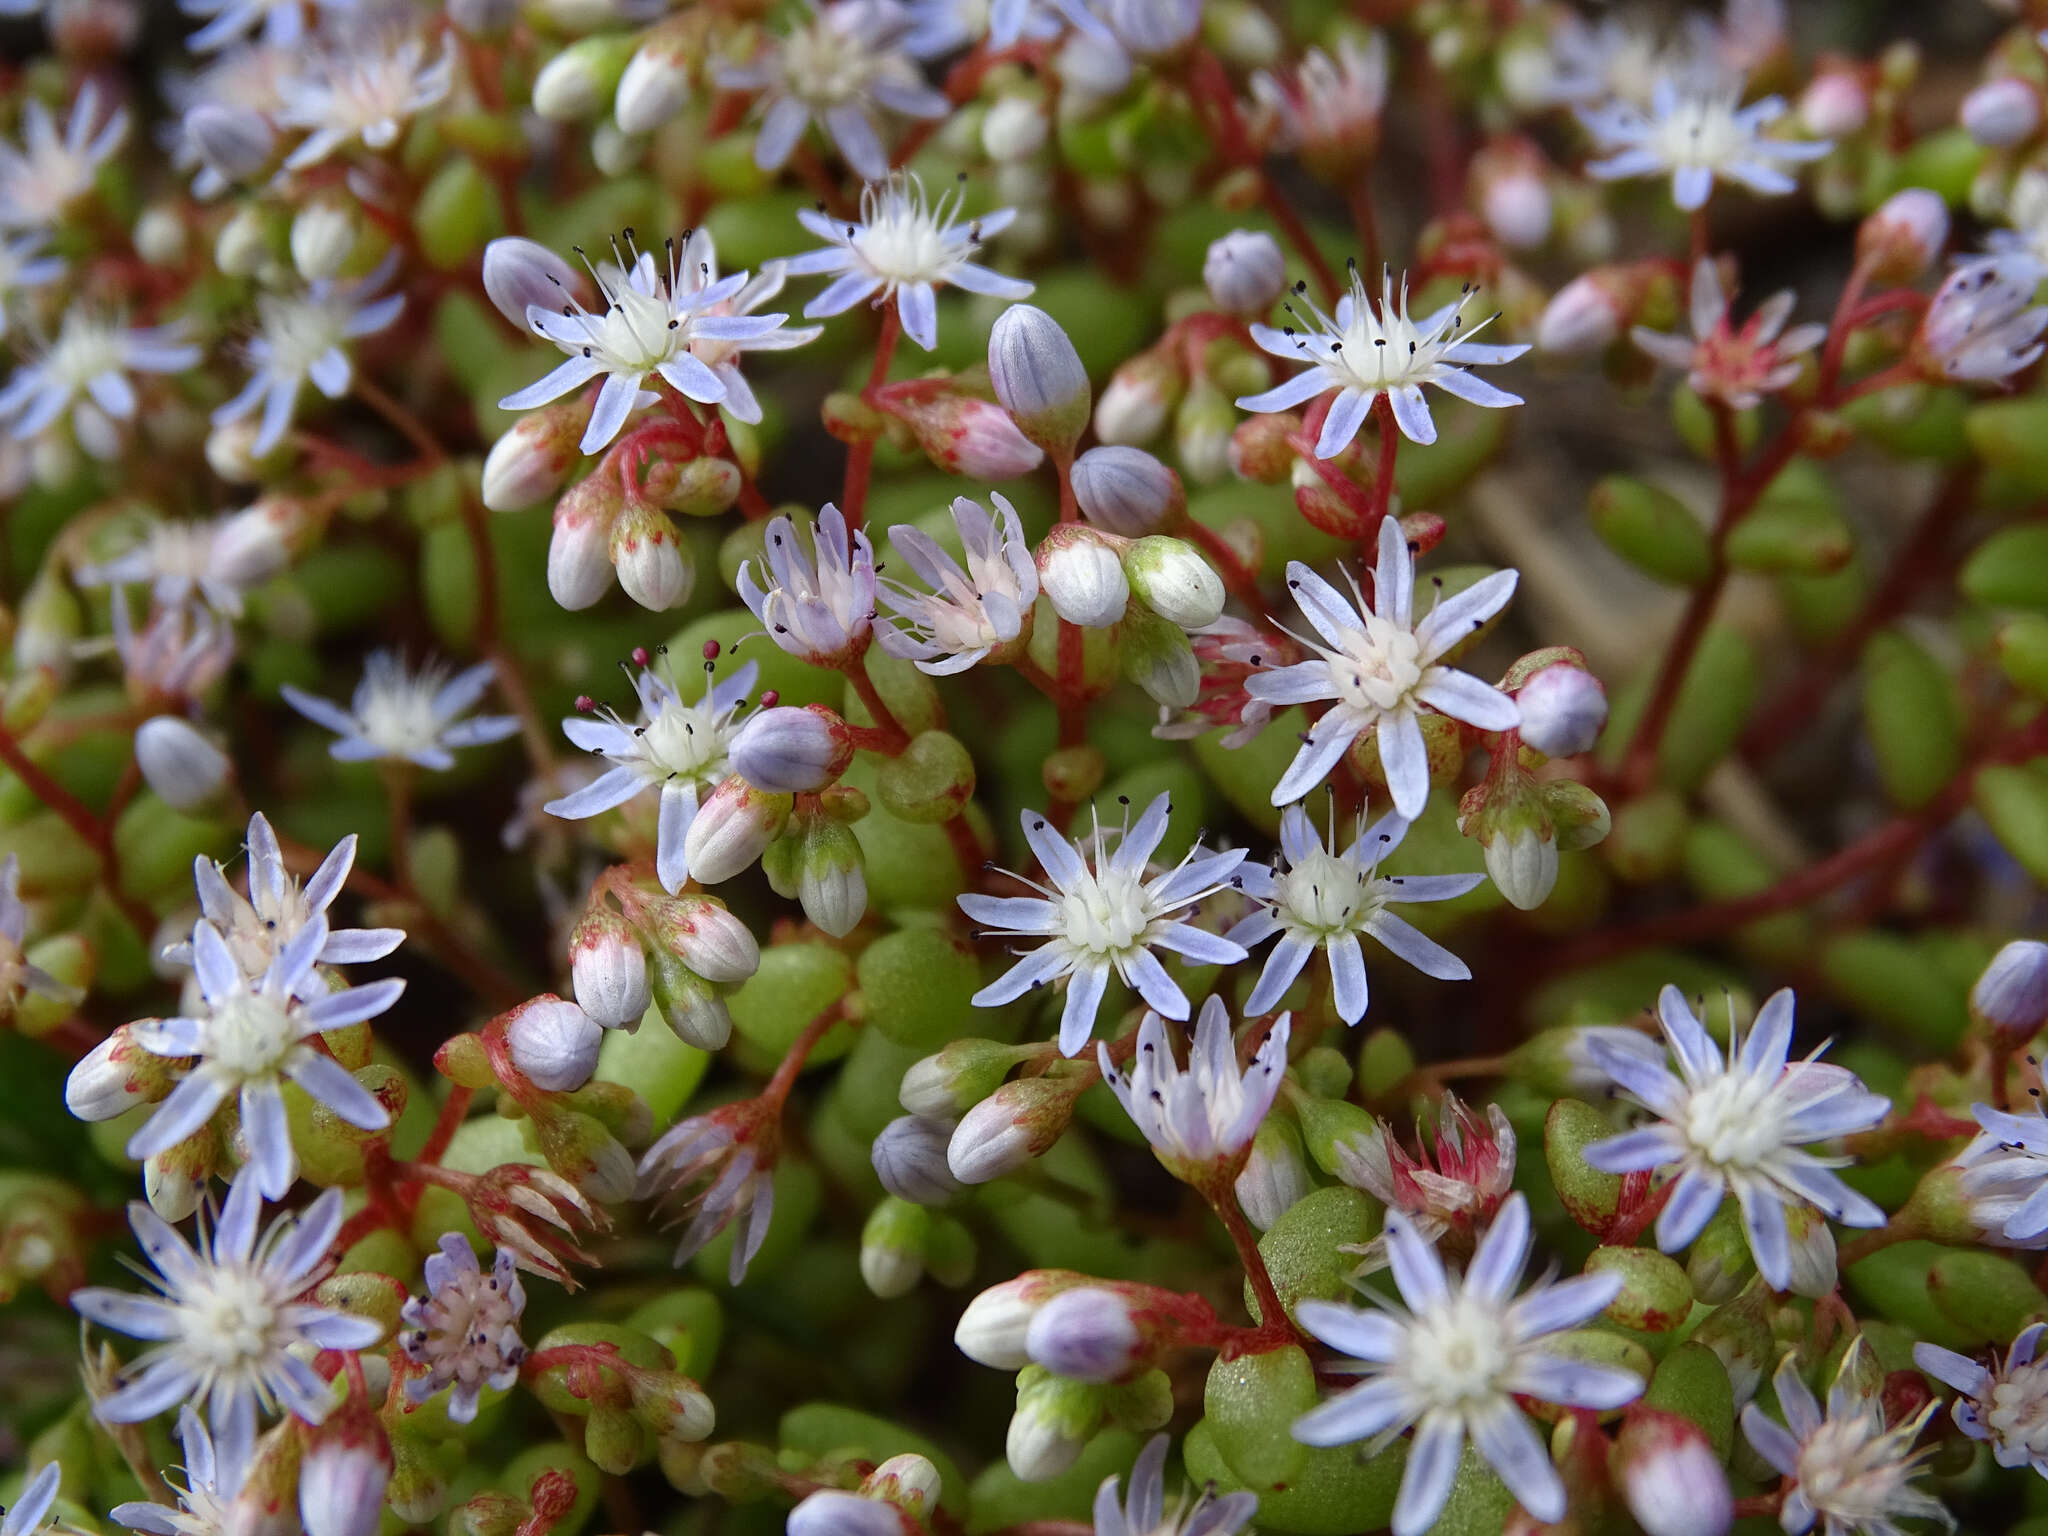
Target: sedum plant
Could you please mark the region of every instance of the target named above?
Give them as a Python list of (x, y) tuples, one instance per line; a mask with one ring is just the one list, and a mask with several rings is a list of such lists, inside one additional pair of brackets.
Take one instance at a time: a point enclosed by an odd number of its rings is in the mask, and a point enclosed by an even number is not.
[(1961, 5), (1923, 42), (1847, 0), (1728, 0), (1723, 9), (1202, 0), (4, 0), (0, 126), (0, 1144), (0, 1534), (390, 1535), (1146, 1536), (1976, 1530), (2048, 1533), (2048, 1122), (2041, 1109), (2048, 865), (2048, 6)]

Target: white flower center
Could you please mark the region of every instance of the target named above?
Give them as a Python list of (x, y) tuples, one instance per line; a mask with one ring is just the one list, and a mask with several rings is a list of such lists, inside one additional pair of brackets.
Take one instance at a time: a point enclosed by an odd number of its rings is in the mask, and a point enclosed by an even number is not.
[(1061, 895), (1059, 909), (1064, 938), (1075, 949), (1094, 955), (1111, 955), (1133, 949), (1152, 921), (1151, 903), (1137, 874), (1110, 869), (1088, 875)]
[(1319, 848), (1277, 878), (1277, 901), (1290, 925), (1321, 937), (1357, 929), (1384, 904), (1377, 881), (1370, 880), (1358, 864)]
[(649, 373), (688, 343), (684, 330), (666, 295), (643, 293), (626, 282), (608, 285), (606, 296), (612, 303), (601, 318), (590, 316), (588, 348), (610, 373), (632, 375)]
[(1649, 143), (1671, 169), (1698, 167), (1717, 169), (1738, 157), (1750, 141), (1736, 122), (1734, 106), (1724, 98), (1699, 96), (1682, 99), (1670, 114), (1655, 122)]
[(638, 735), (641, 771), (654, 781), (672, 778), (699, 781), (724, 775), (729, 731), (724, 721), (705, 707), (668, 703)]
[(2036, 1362), (2016, 1368), (2008, 1376), (1995, 1382), (1984, 1416), (1984, 1424), (1995, 1440), (2009, 1447), (2023, 1448), (2030, 1457), (2048, 1456), (2048, 1364)]
[(286, 1010), (262, 995), (240, 993), (213, 1009), (207, 1025), (207, 1062), (241, 1080), (273, 1077), (296, 1041), (296, 1032)]
[(1907, 1472), (1894, 1449), (1864, 1414), (1849, 1414), (1828, 1418), (1803, 1445), (1797, 1466), (1797, 1482), (1809, 1501), (1825, 1515), (1852, 1524), (1881, 1517), (1895, 1508), (1896, 1496), (1907, 1483)]
[(1505, 1390), (1502, 1383), (1515, 1358), (1498, 1309), (1460, 1292), (1417, 1314), (1404, 1334), (1402, 1363), (1409, 1386), (1434, 1407), (1452, 1410), (1497, 1399)]
[(42, 360), (42, 370), (46, 376), (74, 393), (82, 392), (90, 381), (102, 375), (119, 371), (124, 359), (123, 332), (119, 327), (74, 310), (67, 314), (59, 335)]
[(220, 1267), (207, 1269), (203, 1286), (180, 1294), (177, 1314), (181, 1329), (180, 1352), (209, 1374), (232, 1379), (249, 1377), (276, 1352), (281, 1320), (270, 1288), (264, 1276), (256, 1268)]
[(938, 280), (948, 270), (965, 247), (946, 243), (946, 227), (920, 204), (894, 194), (880, 202), (869, 222), (855, 234), (851, 242), (854, 253), (873, 275), (895, 283)]
[(95, 164), (88, 153), (73, 153), (61, 137), (43, 144), (31, 139), (22, 159), (4, 185), (4, 200), (22, 215), (35, 215), (38, 223), (54, 223), (65, 209), (92, 190)]
[(420, 678), (405, 676), (388, 679), (368, 691), (368, 695), (358, 713), (357, 721), (361, 735), (390, 755), (402, 755), (432, 747), (438, 740), (441, 724), (432, 705), (441, 680), (430, 673)]
[(358, 136), (369, 148), (382, 149), (395, 142), (400, 125), (413, 109), (421, 90), (415, 76), (415, 60), (404, 53), (354, 61), (331, 79), (323, 116), (328, 127)]
[(1690, 1144), (1708, 1161), (1723, 1168), (1754, 1169), (1784, 1144), (1777, 1116), (1764, 1112), (1776, 1080), (1732, 1069), (1717, 1076), (1690, 1094), (1685, 1108), (1684, 1129)]
[(788, 94), (819, 111), (861, 100), (878, 70), (878, 59), (854, 37), (821, 16), (811, 26), (794, 31), (781, 45), (780, 61)]
[(304, 377), (319, 359), (346, 339), (344, 314), (332, 303), (309, 297), (290, 298), (266, 295), (259, 303), (262, 339), (269, 349), (272, 372), (289, 377)]
[(1342, 702), (1371, 713), (1398, 708), (1421, 683), (1423, 669), (1420, 663), (1420, 643), (1412, 630), (1376, 614), (1366, 614), (1362, 629), (1353, 632), (1342, 654), (1332, 659), (1331, 672)]

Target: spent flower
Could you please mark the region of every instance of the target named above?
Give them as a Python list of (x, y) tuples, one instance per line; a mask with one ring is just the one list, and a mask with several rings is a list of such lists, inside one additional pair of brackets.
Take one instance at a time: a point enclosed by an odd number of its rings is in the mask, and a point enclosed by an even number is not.
[(408, 1299), (401, 1310), (399, 1342), (406, 1359), (422, 1372), (406, 1379), (406, 1401), (416, 1405), (444, 1390), (449, 1391), (448, 1418), (457, 1423), (469, 1423), (475, 1418), (482, 1389), (505, 1390), (513, 1384), (527, 1352), (518, 1332), (526, 1297), (510, 1250), (498, 1248), (488, 1275), (483, 1271), (467, 1239), (458, 1233), (445, 1233), (424, 1263), (425, 1293)]

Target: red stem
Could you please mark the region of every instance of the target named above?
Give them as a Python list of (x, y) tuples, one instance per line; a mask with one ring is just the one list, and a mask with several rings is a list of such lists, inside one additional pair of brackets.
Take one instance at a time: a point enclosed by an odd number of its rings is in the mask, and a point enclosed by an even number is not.
[[(876, 442), (870, 437), (854, 444), (849, 451), (840, 508), (850, 531), (862, 528)], [(887, 302), (882, 311), (881, 327), (869, 379), (863, 391), (863, 399), (870, 399), (886, 380), (901, 329), (898, 311), (895, 302)]]

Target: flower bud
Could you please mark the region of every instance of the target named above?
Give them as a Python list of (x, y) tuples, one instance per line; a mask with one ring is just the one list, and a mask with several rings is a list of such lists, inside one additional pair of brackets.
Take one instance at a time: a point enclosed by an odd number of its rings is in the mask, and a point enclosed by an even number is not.
[(931, 1219), (921, 1205), (888, 1196), (874, 1208), (863, 1227), (859, 1257), (861, 1276), (871, 1292), (880, 1299), (893, 1299), (912, 1292), (925, 1271), (925, 1246)]
[(577, 1005), (601, 1028), (636, 1028), (652, 1000), (645, 957), (638, 937), (622, 915), (608, 907), (595, 904), (584, 913), (571, 940), (572, 985)]
[(613, 476), (596, 472), (569, 490), (555, 507), (548, 559), (547, 579), (550, 592), (559, 605), (572, 611), (590, 607), (610, 588), (614, 573), (611, 551), (611, 534), (623, 499)]
[(133, 1024), (122, 1024), (75, 1064), (65, 1082), (65, 1105), (77, 1119), (94, 1122), (112, 1119), (139, 1103), (156, 1101), (167, 1093), (174, 1082), (174, 1060), (147, 1051), (133, 1038)]
[(137, 255), (152, 265), (169, 267), (179, 264), (184, 260), (189, 244), (188, 228), (176, 206), (156, 204), (143, 210), (136, 220), (132, 237)]
[(1203, 263), (1203, 280), (1213, 304), (1227, 313), (1253, 319), (1264, 317), (1287, 289), (1285, 257), (1271, 234), (1237, 229), (1210, 243)]
[(982, 1184), (1019, 1170), (1050, 1147), (1067, 1126), (1074, 1099), (1073, 1089), (1062, 1081), (1040, 1077), (1007, 1082), (967, 1112), (953, 1133), (948, 1146), (948, 1165), (962, 1184)]
[(1017, 1403), (1006, 1437), (1006, 1456), (1012, 1473), (1023, 1482), (1041, 1482), (1057, 1476), (1072, 1466), (1101, 1421), (1103, 1387), (1056, 1376), (1036, 1366), (1027, 1366), (1019, 1373)]
[(239, 1487), (219, 1516), (219, 1536), (297, 1536), (303, 1528), (295, 1507), (302, 1453), (298, 1421), (289, 1417), (260, 1438)]
[(947, 1145), (952, 1129), (948, 1122), (913, 1114), (893, 1119), (876, 1137), (870, 1148), (872, 1166), (883, 1186), (892, 1196), (921, 1205), (945, 1205), (965, 1187), (953, 1176), (947, 1161)]
[(559, 254), (531, 239), (515, 236), (492, 239), (483, 250), (482, 280), (487, 296), (502, 315), (522, 332), (528, 330), (527, 310), (532, 305), (553, 312), (582, 287), (576, 270)]
[(888, 1458), (875, 1467), (861, 1483), (860, 1491), (865, 1496), (890, 1502), (919, 1521), (938, 1504), (942, 1492), (942, 1482), (938, 1470), (930, 1460), (916, 1453), (902, 1453)]
[(184, 718), (162, 714), (144, 722), (136, 731), (134, 743), (136, 762), (146, 783), (166, 804), (184, 813), (204, 807), (217, 796), (231, 775), (232, 765), (223, 751)]
[(1825, 69), (1816, 74), (1801, 95), (1797, 109), (1800, 122), (1807, 132), (1818, 139), (1838, 140), (1858, 132), (1869, 119), (1871, 103), (1869, 92), (1859, 77), (1848, 70)]
[(1490, 878), (1510, 904), (1524, 911), (1541, 906), (1555, 886), (1558, 870), (1558, 851), (1554, 832), (1546, 825), (1523, 824), (1497, 833), (1482, 844), (1485, 865)]
[(195, 106), (184, 118), (185, 134), (207, 168), (228, 182), (248, 181), (262, 171), (269, 161), (275, 147), (275, 133), (268, 119), (253, 109), (209, 101)]
[(1122, 619), (1129, 601), (1129, 585), (1116, 551), (1091, 530), (1081, 525), (1065, 524), (1055, 528), (1040, 545), (1037, 555), (1041, 589), (1060, 618), (1087, 628), (1104, 628)]
[(939, 1051), (914, 1063), (905, 1073), (899, 1088), (898, 1102), (909, 1113), (950, 1123), (992, 1093), (1019, 1059), (1018, 1048), (990, 1040), (968, 1036), (951, 1042)]
[(1513, 171), (1487, 179), (1481, 195), (1481, 214), (1488, 228), (1504, 247), (1518, 251), (1540, 247), (1549, 238), (1553, 217), (1552, 196), (1541, 175), (1519, 165)]
[(1155, 702), (1171, 710), (1189, 709), (1197, 700), (1200, 689), (1200, 666), (1187, 633), (1177, 624), (1139, 605), (1128, 609), (1118, 635), (1117, 659), (1122, 676), (1139, 686)]
[(695, 577), (673, 524), (658, 508), (630, 501), (612, 526), (608, 552), (622, 588), (638, 604), (657, 613), (680, 605), (688, 596)]
[(1959, 111), (1960, 124), (1976, 142), (1988, 148), (2010, 147), (2030, 137), (2039, 126), (2041, 117), (2041, 98), (2035, 87), (2022, 79), (2008, 77), (1991, 81), (1977, 87), (1964, 98)]
[(1609, 706), (1600, 680), (1582, 667), (1560, 661), (1536, 672), (1514, 695), (1521, 712), (1520, 735), (1523, 742), (1550, 757), (1569, 757), (1593, 750), (1606, 721)]
[(1584, 355), (1602, 351), (1618, 338), (1624, 317), (1624, 305), (1598, 273), (1588, 272), (1572, 279), (1551, 298), (1538, 322), (1535, 342), (1540, 351), (1563, 356)]
[(735, 736), (729, 749), (733, 770), (758, 789), (781, 793), (817, 792), (837, 780), (852, 760), (854, 749), (850, 728), (840, 716), (822, 705), (803, 707), (776, 707), (762, 710), (745, 722)]
[(988, 361), (991, 388), (1026, 437), (1050, 453), (1069, 454), (1088, 422), (1092, 399), (1088, 378), (1070, 339), (1049, 313), (1028, 304), (1013, 304), (997, 318), (990, 335)]
[(214, 257), (216, 266), (227, 276), (252, 277), (259, 275), (271, 262), (270, 231), (261, 213), (255, 208), (245, 206), (237, 211), (221, 228), (215, 238)]
[(981, 145), (991, 161), (1001, 164), (1028, 160), (1037, 155), (1047, 141), (1051, 125), (1045, 101), (1036, 94), (1014, 92), (1000, 97), (990, 105), (983, 119), (981, 130)]
[(685, 838), (685, 861), (690, 877), (702, 884), (717, 884), (746, 870), (786, 827), (793, 802), (790, 794), (760, 790), (735, 773), (722, 781), (700, 807)]
[[(571, 467), (582, 457), (576, 444), (582, 427), (569, 416), (580, 402), (572, 401), (526, 414), (495, 442), (485, 459), (481, 483), (482, 501), (492, 511), (516, 511), (538, 504), (558, 492)], [(609, 558), (603, 582), (610, 585)]]
[(1184, 515), (1187, 501), (1178, 474), (1144, 449), (1112, 444), (1090, 449), (1075, 460), (1071, 473), (1072, 490), (1083, 513), (1093, 525), (1124, 537), (1139, 538), (1158, 531)]
[(334, 278), (343, 268), (356, 245), (357, 231), (354, 218), (346, 207), (320, 200), (303, 208), (295, 217), (290, 230), (289, 243), (294, 265), (301, 276), (310, 282)]
[(1143, 1360), (1143, 1339), (1123, 1295), (1102, 1286), (1079, 1286), (1059, 1292), (1036, 1310), (1025, 1331), (1025, 1350), (1033, 1362), (1056, 1374), (1074, 1380), (1107, 1384), (1124, 1378)]
[(1234, 1192), (1248, 1220), (1260, 1231), (1269, 1230), (1284, 1213), (1313, 1190), (1299, 1134), (1290, 1121), (1278, 1115), (1268, 1115), (1256, 1132), (1246, 1161), (1235, 1182)]
[(1901, 284), (1913, 282), (1931, 268), (1948, 240), (1950, 222), (1947, 206), (1940, 195), (1926, 188), (1913, 188), (1896, 192), (1865, 219), (1857, 234), (1857, 260), (1870, 263), (1870, 275), (1874, 281)]
[(865, 877), (865, 860), (859, 840), (848, 826), (826, 815), (806, 816), (797, 837), (797, 898), (808, 920), (832, 937), (843, 937), (854, 929), (866, 912), (868, 895)]
[(1726, 1473), (1704, 1431), (1689, 1419), (1675, 1413), (1640, 1407), (1629, 1410), (1612, 1453), (1618, 1482), (1630, 1512), (1647, 1536), (1720, 1536), (1733, 1525), (1733, 1497)]
[(946, 393), (929, 400), (910, 400), (893, 403), (890, 414), (910, 427), (918, 443), (935, 466), (947, 472), (987, 483), (1013, 479), (1035, 470), (1045, 457), (1040, 447), (1030, 440), (1003, 406), (970, 396)]
[(628, 135), (650, 133), (682, 112), (689, 98), (689, 56), (679, 33), (672, 31), (651, 33), (633, 54), (620, 77), (614, 103), (614, 118), (617, 128)]
[(1098, 438), (1105, 444), (1141, 446), (1157, 438), (1186, 388), (1186, 379), (1172, 355), (1149, 351), (1123, 363), (1113, 374), (1096, 410), (1095, 427)]
[(693, 973), (716, 986), (736, 985), (752, 977), (759, 968), (760, 950), (748, 927), (715, 898), (691, 895), (661, 901), (656, 907), (649, 929), (660, 947), (680, 957)]
[(535, 77), (531, 90), (531, 104), (536, 115), (554, 122), (570, 123), (591, 120), (612, 97), (635, 42), (631, 33), (601, 33), (579, 39), (550, 58)]
[(568, 1092), (584, 1086), (596, 1069), (603, 1032), (577, 1005), (545, 993), (514, 1011), (507, 1024), (507, 1037), (513, 1065), (539, 1088), (552, 1092)]
[(312, 1432), (301, 1458), (298, 1480), (299, 1505), (305, 1536), (374, 1536), (382, 1517), (385, 1493), (393, 1468), (392, 1450), (384, 1429), (372, 1410), (353, 1401)]
[(1187, 476), (1199, 485), (1215, 484), (1230, 475), (1230, 444), (1238, 418), (1230, 395), (1206, 378), (1193, 380), (1175, 412), (1175, 447)]
[(1026, 1343), (1030, 1322), (1044, 1303), (1080, 1278), (1063, 1271), (1030, 1271), (983, 1291), (971, 1301), (958, 1320), (954, 1336), (956, 1345), (965, 1356), (992, 1369), (1021, 1370), (1031, 1362)]
[(728, 1008), (711, 984), (689, 969), (679, 956), (657, 949), (649, 959), (653, 1000), (661, 1016), (680, 1041), (706, 1051), (718, 1051), (729, 1042), (733, 1026)]
[(1991, 1029), (2008, 1037), (2029, 1038), (2048, 1020), (2048, 945), (2037, 941), (2013, 941), (1999, 950), (1974, 984), (1970, 996), (1971, 1013)]
[(1152, 535), (1138, 539), (1124, 554), (1122, 567), (1131, 592), (1157, 615), (1186, 630), (1203, 629), (1221, 616), (1225, 600), (1224, 584), (1197, 548), (1182, 540), (1162, 535)]

